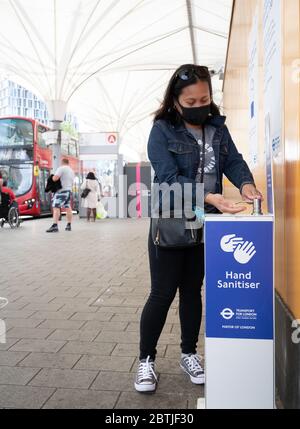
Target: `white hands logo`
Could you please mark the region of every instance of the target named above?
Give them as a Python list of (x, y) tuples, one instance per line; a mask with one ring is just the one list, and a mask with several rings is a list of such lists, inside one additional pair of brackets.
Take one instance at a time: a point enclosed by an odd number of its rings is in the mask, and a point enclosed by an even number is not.
[(234, 252), (235, 248), (239, 245), (237, 244), (243, 243), (244, 239), (240, 237), (236, 237), (236, 235), (234, 234), (224, 236), (221, 240), (221, 244), (220, 242), (221, 247), (224, 252)]
[(239, 244), (235, 251), (234, 252), (234, 257), (236, 261), (242, 264), (245, 264), (249, 262), (256, 253), (255, 247), (251, 241), (250, 244), (247, 240), (244, 244)]
[(245, 264), (249, 262), (253, 257), (256, 253), (256, 249), (253, 243), (248, 241), (244, 242), (244, 240), (242, 237), (238, 237), (234, 234), (230, 234), (225, 236), (221, 238), (220, 245), (221, 249), (225, 252), (230, 252), (234, 254), (235, 260), (241, 264)]

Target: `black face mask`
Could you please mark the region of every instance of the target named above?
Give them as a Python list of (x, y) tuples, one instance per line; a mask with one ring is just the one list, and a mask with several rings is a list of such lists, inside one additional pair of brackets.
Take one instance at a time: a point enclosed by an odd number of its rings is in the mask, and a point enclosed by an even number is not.
[(208, 117), (208, 116), (211, 112), (211, 104), (209, 104), (204, 106), (191, 108), (187, 108), (181, 105), (178, 100), (178, 103), (180, 106), (182, 110), (182, 114), (181, 115), (184, 120), (188, 123), (192, 125), (200, 125), (204, 124)]

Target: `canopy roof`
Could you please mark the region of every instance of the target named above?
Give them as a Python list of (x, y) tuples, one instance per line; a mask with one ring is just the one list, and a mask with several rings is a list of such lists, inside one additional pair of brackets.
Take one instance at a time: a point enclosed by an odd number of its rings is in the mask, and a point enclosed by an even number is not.
[[(158, 106), (170, 76), (179, 65), (186, 63), (205, 64), (218, 73), (224, 66), (232, 4), (231, 0), (135, 0), (0, 0), (0, 70), (9, 78), (32, 90), (43, 99), (64, 101), (68, 103), (68, 110), (72, 110), (80, 119), (81, 131), (116, 131), (120, 133), (124, 153), (133, 160), (145, 159), (147, 135), (151, 124), (151, 114)], [(213, 79), (216, 103), (221, 103), (221, 82), (217, 73)]]

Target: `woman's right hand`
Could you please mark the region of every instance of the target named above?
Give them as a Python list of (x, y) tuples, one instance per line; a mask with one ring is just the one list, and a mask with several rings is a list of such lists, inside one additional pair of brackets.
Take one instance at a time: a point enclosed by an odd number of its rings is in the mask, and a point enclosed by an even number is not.
[(246, 210), (246, 206), (237, 206), (236, 204), (229, 200), (223, 197), (223, 195), (219, 194), (211, 194), (211, 193), (207, 195), (205, 199), (205, 203), (215, 206), (220, 212), (224, 213), (235, 214), (243, 211)]

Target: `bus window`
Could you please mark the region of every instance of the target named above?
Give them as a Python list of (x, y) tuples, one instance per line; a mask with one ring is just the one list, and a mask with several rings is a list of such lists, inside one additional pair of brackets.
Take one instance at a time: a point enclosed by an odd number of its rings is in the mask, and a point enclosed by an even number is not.
[(66, 140), (62, 140), (61, 143), (61, 153), (64, 155), (69, 155), (69, 151), (68, 142)]
[(0, 146), (0, 162), (7, 163), (18, 160), (19, 161), (32, 161), (33, 159), (33, 148), (29, 149), (17, 148), (13, 148), (6, 146), (8, 147), (2, 148)]
[(33, 180), (33, 172), (32, 163), (27, 164), (23, 164), (19, 163), (21, 164), (0, 165), (0, 170), (4, 179), (8, 181), (8, 187), (10, 187), (13, 191), (17, 197), (25, 194), (31, 189)]
[(44, 133), (48, 130), (44, 127), (40, 126), (38, 126), (38, 145), (42, 148), (47, 148), (46, 141), (44, 138)]
[(72, 156), (76, 157), (78, 156), (77, 149), (76, 141), (72, 141), (72, 139), (69, 143), (69, 154)]
[(50, 175), (50, 171), (46, 169), (41, 169), (39, 170), (38, 183), (39, 196), (41, 212), (51, 212), (51, 197), (50, 193), (46, 193), (45, 190), (46, 184), (48, 179)]
[(33, 145), (33, 127), (31, 122), (26, 120), (18, 119), (0, 119), (0, 146), (27, 145)]

